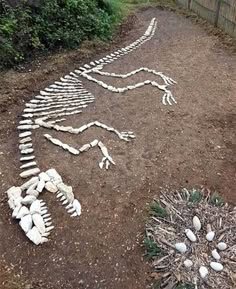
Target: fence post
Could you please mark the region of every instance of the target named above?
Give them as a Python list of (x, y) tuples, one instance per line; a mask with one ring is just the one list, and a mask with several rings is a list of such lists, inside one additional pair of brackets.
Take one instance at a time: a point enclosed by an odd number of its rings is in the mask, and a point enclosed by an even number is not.
[(216, 13), (215, 17), (214, 26), (217, 27), (218, 26), (218, 22), (220, 10), (221, 4), (221, 0), (217, 0), (216, 9)]

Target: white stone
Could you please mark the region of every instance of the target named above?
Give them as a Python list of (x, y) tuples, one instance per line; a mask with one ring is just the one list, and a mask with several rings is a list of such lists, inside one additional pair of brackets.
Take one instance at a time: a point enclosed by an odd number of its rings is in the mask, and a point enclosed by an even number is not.
[(49, 175), (44, 172), (41, 172), (39, 175), (39, 179), (45, 181), (43, 182), (47, 182), (50, 181), (50, 177), (48, 176)]
[(96, 139), (90, 143), (91, 147), (93, 147), (97, 146), (99, 141)]
[(208, 270), (205, 266), (201, 266), (199, 270), (200, 275), (202, 279), (205, 279), (208, 274)]
[(35, 162), (29, 162), (19, 167), (22, 169), (24, 169), (34, 166), (36, 166), (38, 164)]
[(9, 204), (10, 209), (14, 210), (15, 209), (15, 205), (13, 199), (9, 199), (8, 202), (8, 206)]
[(35, 159), (35, 156), (31, 155), (33, 156), (29, 156), (21, 157), (20, 160), (22, 162), (27, 161)]
[(32, 195), (28, 195), (24, 197), (21, 202), (23, 206), (24, 205), (31, 205), (36, 199), (36, 197)]
[(35, 151), (31, 148), (27, 149), (25, 149), (21, 150), (21, 154), (29, 154), (34, 152)]
[(187, 245), (186, 247), (185, 243), (176, 243), (175, 246), (176, 250), (180, 252), (181, 253), (185, 253), (187, 250)]
[(216, 249), (215, 248), (212, 252), (212, 257), (218, 261), (218, 259), (219, 261), (221, 257), (220, 256)]
[(16, 207), (15, 207), (12, 214), (12, 218), (16, 218), (17, 215), (22, 206), (20, 205)]
[(194, 216), (193, 219), (193, 225), (196, 231), (200, 231), (201, 229), (201, 224), (200, 219), (196, 216)]
[(31, 137), (25, 137), (27, 138), (20, 139), (19, 143), (22, 144), (29, 142), (33, 141), (32, 140)]
[(30, 232), (28, 231), (31, 230), (33, 224), (32, 220), (32, 216), (29, 214), (27, 215), (26, 215), (23, 217), (21, 219), (19, 223), (19, 224), (25, 233), (26, 233)]
[(223, 242), (221, 242), (217, 244), (217, 248), (222, 251), (227, 249), (227, 244)]
[(76, 211), (77, 215), (80, 216), (81, 214), (81, 206), (80, 202), (76, 199), (74, 199), (73, 203), (73, 207)]
[(185, 232), (186, 235), (188, 239), (192, 242), (196, 242), (197, 240), (196, 236), (195, 235), (190, 229), (186, 229)]
[(21, 187), (22, 190), (26, 190), (27, 189), (31, 186), (39, 181), (39, 178), (37, 177), (32, 177), (29, 181), (25, 182)]
[(44, 180), (40, 180), (38, 183), (37, 188), (36, 186), (36, 190), (40, 193), (42, 192), (45, 186), (45, 181)]
[(39, 181), (38, 181), (34, 183), (27, 189), (26, 194), (27, 195), (31, 195), (31, 191), (35, 190)]
[(58, 184), (57, 186), (60, 192), (64, 193), (63, 194), (69, 202), (70, 203), (72, 203), (74, 200), (74, 195), (72, 189), (72, 187), (70, 186), (68, 186), (62, 183)]
[(20, 174), (21, 177), (24, 178), (31, 177), (29, 176), (35, 175), (39, 173), (40, 173), (40, 169), (38, 168), (32, 168), (34, 169), (30, 169), (25, 171)]
[(40, 214), (42, 213), (41, 209), (41, 205), (39, 200), (35, 200), (31, 205), (30, 208), (30, 212), (32, 215), (38, 213), (36, 214)]
[(185, 267), (188, 268), (189, 268), (193, 266), (193, 262), (189, 259), (186, 259), (184, 262)]
[(45, 233), (46, 229), (43, 217), (40, 214), (36, 213), (32, 215), (33, 222), (38, 230), (41, 234)]
[(32, 135), (32, 132), (30, 131), (25, 131), (27, 132), (20, 133), (19, 136), (20, 138), (24, 138)]
[(60, 175), (59, 175), (55, 169), (50, 169), (46, 171), (46, 173), (50, 178), (50, 179), (54, 180), (58, 180), (62, 181), (62, 179)]
[(213, 241), (213, 240), (215, 236), (215, 232), (211, 231), (207, 233), (206, 238), (209, 242)]
[(13, 199), (13, 200), (15, 207), (21, 206), (22, 205), (22, 201), (23, 199), (20, 195), (20, 197)]
[(29, 213), (29, 209), (25, 206), (22, 206), (18, 212), (16, 216), (16, 219), (20, 219), (26, 215), (30, 214)]
[(217, 262), (212, 262), (211, 261), (210, 266), (214, 271), (219, 272), (223, 270), (223, 265)]
[(21, 196), (22, 190), (20, 187), (16, 187), (14, 186), (10, 188), (9, 188), (6, 193), (7, 193), (8, 198), (11, 199), (15, 199)]
[(35, 196), (37, 199), (39, 195), (39, 192), (37, 190), (33, 189), (34, 190), (30, 190), (30, 193), (29, 191), (28, 195)]
[(56, 193), (58, 190), (57, 186), (52, 183), (53, 182), (50, 181), (46, 182), (45, 187), (46, 190), (52, 193)]
[(34, 226), (26, 235), (35, 245), (39, 245), (41, 243), (41, 239), (42, 239), (41, 235), (37, 228)]

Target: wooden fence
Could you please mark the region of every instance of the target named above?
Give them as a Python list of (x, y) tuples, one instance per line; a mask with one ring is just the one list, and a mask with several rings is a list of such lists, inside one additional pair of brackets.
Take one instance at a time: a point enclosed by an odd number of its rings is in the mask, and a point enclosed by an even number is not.
[(214, 25), (220, 28), (233, 37), (236, 38), (236, 0), (177, 0), (177, 3), (185, 7), (186, 8), (190, 9), (196, 13), (201, 17), (205, 19)]

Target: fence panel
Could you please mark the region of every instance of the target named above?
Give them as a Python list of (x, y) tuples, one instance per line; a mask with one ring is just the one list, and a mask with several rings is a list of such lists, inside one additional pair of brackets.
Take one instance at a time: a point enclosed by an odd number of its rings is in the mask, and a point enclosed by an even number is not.
[(201, 17), (205, 19), (212, 24), (219, 27), (227, 33), (232, 36), (236, 38), (236, 0), (177, 0), (177, 3), (186, 8), (189, 8), (199, 15)]
[(236, 38), (236, 1), (234, 0), (226, 0), (224, 1), (220, 1), (222, 2), (220, 8), (218, 23), (218, 27), (219, 27), (227, 33)]

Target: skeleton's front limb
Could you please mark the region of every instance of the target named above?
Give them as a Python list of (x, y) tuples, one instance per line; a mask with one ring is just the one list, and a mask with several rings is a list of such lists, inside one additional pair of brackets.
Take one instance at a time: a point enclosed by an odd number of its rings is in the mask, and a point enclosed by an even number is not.
[[(162, 78), (166, 85), (172, 85), (178, 83), (175, 81), (171, 78), (165, 75), (161, 72), (158, 72), (152, 69), (146, 68), (148, 67), (143, 67), (139, 69), (132, 71), (126, 74), (118, 74), (114, 73), (104, 72), (99, 69), (100, 67), (97, 68), (90, 71), (93, 72), (103, 76), (107, 76), (121, 78), (127, 78), (135, 74), (142, 72), (142, 71), (147, 72), (153, 74)], [(82, 75), (84, 76), (83, 73)]]
[(108, 169), (110, 165), (111, 164), (116, 165), (112, 158), (109, 154), (107, 149), (103, 143), (102, 142), (95, 139), (95, 140), (89, 143), (84, 145), (80, 148), (78, 150), (69, 145), (62, 142), (58, 139), (54, 138), (50, 135), (48, 134), (44, 134), (45, 138), (49, 140), (52, 143), (60, 147), (61, 147), (71, 153), (71, 154), (78, 155), (83, 152), (87, 151), (92, 148), (97, 146), (98, 147), (99, 147), (103, 155), (101, 162), (99, 162), (99, 167), (102, 169), (105, 163), (106, 169)]
[[(94, 82), (106, 89), (113, 92), (120, 93), (130, 90), (132, 90), (141, 87), (145, 85), (151, 85), (155, 87), (158, 87), (158, 89), (164, 91), (164, 94), (162, 98), (162, 102), (165, 106), (167, 103), (172, 106), (172, 102), (177, 103), (168, 87), (176, 82), (172, 79), (166, 76), (161, 72), (156, 72), (155, 70), (151, 70), (147, 68), (141, 68), (137, 70), (131, 72), (127, 74), (118, 74), (99, 71), (103, 67), (98, 67), (98, 68), (82, 73), (81, 75), (89, 80)], [(105, 76), (109, 76), (114, 77), (125, 78), (129, 77), (134, 74), (141, 72), (141, 71), (145, 71), (161, 77), (165, 84), (163, 85), (158, 84), (156, 81), (146, 80), (143, 82), (136, 83), (136, 84), (124, 87), (116, 87), (109, 85), (106, 83), (97, 79), (94, 77), (87, 74), (92, 72)]]

